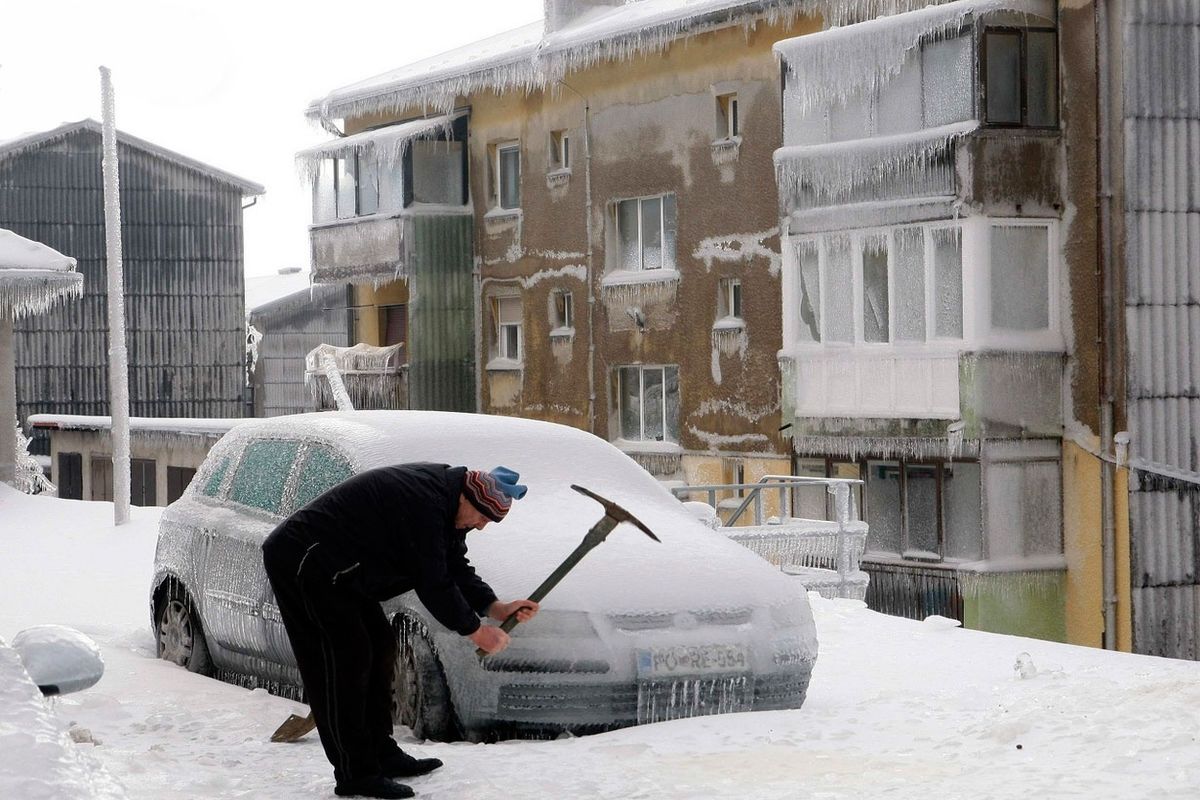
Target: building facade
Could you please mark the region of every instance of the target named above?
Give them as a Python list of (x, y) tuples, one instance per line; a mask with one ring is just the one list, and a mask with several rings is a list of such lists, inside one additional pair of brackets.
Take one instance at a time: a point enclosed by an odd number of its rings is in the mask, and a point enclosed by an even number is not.
[[(263, 193), (263, 187), (123, 133), (118, 132), (130, 414), (151, 417), (236, 417), (245, 414), (245, 342), (243, 284), (243, 200)], [(101, 125), (88, 119), (0, 144), (0, 226), (43, 242), (75, 258), (85, 281), (82, 300), (18, 322), (15, 333), (18, 415), (23, 422), (32, 413), (107, 415), (109, 410), (107, 292), (103, 198)], [(49, 453), (45, 436), (35, 430), (34, 447), (42, 455)]]

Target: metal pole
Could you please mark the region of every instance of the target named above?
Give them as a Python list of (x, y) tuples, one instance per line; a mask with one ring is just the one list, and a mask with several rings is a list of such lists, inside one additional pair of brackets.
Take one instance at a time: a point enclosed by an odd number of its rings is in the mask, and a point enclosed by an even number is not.
[(13, 312), (0, 310), (0, 483), (11, 484), (15, 478), (16, 450), (15, 422), (16, 417), (15, 366), (15, 343), (13, 329)]
[(130, 488), (129, 399), (128, 392), (128, 360), (125, 337), (120, 203), (113, 87), (109, 69), (101, 66), (103, 162), (107, 279), (107, 296), (109, 343), (109, 379), (112, 445), (114, 522), (118, 526), (129, 520)]

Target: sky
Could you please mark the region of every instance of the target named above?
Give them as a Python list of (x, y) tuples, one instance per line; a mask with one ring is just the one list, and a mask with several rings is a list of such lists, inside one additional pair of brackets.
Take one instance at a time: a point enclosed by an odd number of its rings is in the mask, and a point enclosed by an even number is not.
[(265, 186), (267, 193), (245, 212), (246, 274), (263, 276), (284, 267), (309, 266), (307, 227), (311, 217), (309, 193), (294, 169), (294, 152), (331, 137), (303, 116), (308, 104), (331, 90), (541, 18), (543, 0), (453, 0), (441, 3), (365, 0), (342, 4), (304, 0), (281, 4), (250, 0), (58, 0), (52, 3), (0, 0), (0, 140), (86, 118), (101, 119), (99, 65), (112, 69), (118, 129)]

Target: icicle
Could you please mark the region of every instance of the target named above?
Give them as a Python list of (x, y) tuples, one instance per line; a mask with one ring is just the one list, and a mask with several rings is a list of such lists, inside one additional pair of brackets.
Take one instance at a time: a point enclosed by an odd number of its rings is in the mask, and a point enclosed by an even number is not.
[(877, 191), (900, 181), (899, 189), (909, 195), (927, 194), (931, 170), (940, 167), (947, 171), (948, 180), (954, 147), (961, 138), (980, 127), (977, 120), (969, 120), (910, 133), (817, 145), (799, 145), (780, 147), (774, 154), (777, 179), (781, 189), (797, 198), (797, 207), (811, 207), (837, 205), (853, 200), (855, 191), (865, 189)]
[(45, 476), (41, 466), (38, 461), (29, 451), (28, 447), (31, 440), (25, 436), (18, 419), (14, 416), (13, 421), (15, 428), (14, 476), (13, 485), (18, 491), (33, 495), (40, 494), (57, 495), (57, 489)]
[(430, 139), (449, 135), (453, 124), (459, 115), (444, 115), (432, 118), (415, 120), (342, 137), (298, 152), (295, 157), (295, 163), (300, 176), (307, 182), (312, 182), (316, 177), (324, 160), (353, 156), (356, 152), (372, 156), (382, 171), (396, 169), (409, 143), (415, 139)]
[(246, 354), (249, 361), (248, 371), (251, 373), (255, 372), (259, 353), (259, 346), (263, 338), (263, 334), (251, 323), (247, 323), (246, 346)]
[[(350, 409), (356, 406), (394, 408), (397, 392), (403, 382), (403, 366), (400, 360), (400, 351), (402, 344), (380, 347), (360, 343), (350, 347), (337, 347), (325, 344), (319, 345), (307, 354), (305, 380), (318, 407), (333, 405), (340, 409), (348, 402)], [(327, 362), (331, 362), (339, 379), (336, 383), (329, 378)]]
[[(789, 83), (788, 95), (802, 111), (874, 92), (899, 74), (909, 54), (923, 43), (955, 37), (975, 15), (1002, 10), (1038, 16), (1049, 14), (1047, 0), (958, 0), (940, 5), (935, 5), (778, 42), (774, 48), (795, 80)], [(859, 2), (856, 9), (844, 4), (838, 19), (849, 20), (860, 18), (867, 4)]]
[[(951, 449), (950, 437), (863, 436), (859, 435), (811, 435), (795, 434), (793, 438), (793, 449), (800, 456), (822, 455), (856, 461), (862, 457), (915, 460), (944, 458)], [(979, 441), (963, 439), (953, 451), (964, 457), (977, 457), (979, 452)]]
[(732, 138), (717, 140), (712, 143), (710, 148), (713, 164), (718, 167), (736, 163), (739, 158), (740, 152), (741, 136)]

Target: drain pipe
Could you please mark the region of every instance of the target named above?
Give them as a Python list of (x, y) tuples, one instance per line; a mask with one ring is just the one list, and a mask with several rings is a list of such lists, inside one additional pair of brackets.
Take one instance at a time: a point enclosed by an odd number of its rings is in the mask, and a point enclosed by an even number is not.
[[(1114, 433), (1114, 367), (1112, 333), (1109, 328), (1115, 321), (1112, 252), (1112, 212), (1113, 192), (1111, 182), (1112, 153), (1109, 49), (1110, 45), (1108, 6), (1107, 0), (1096, 0), (1095, 7), (1098, 135), (1097, 152), (1099, 174), (1097, 204), (1099, 214), (1098, 253), (1101, 299), (1097, 340), (1101, 349), (1100, 371), (1100, 452), (1106, 455), (1112, 446)], [(1117, 649), (1116, 536), (1115, 529), (1115, 466), (1111, 459), (1101, 459), (1101, 497), (1103, 608), (1103, 647), (1110, 650)]]
[(588, 353), (587, 365), (588, 379), (588, 432), (596, 434), (595, 342), (594, 327), (595, 305), (596, 301), (593, 278), (594, 247), (593, 242), (592, 159), (590, 136), (590, 105), (587, 98), (564, 81), (557, 81), (579, 97), (584, 105), (583, 134), (584, 154), (586, 257)]

